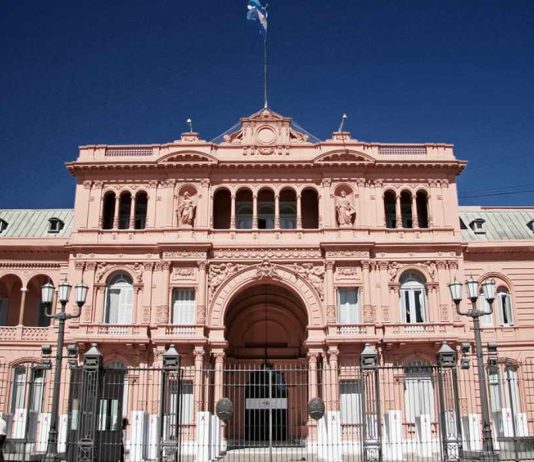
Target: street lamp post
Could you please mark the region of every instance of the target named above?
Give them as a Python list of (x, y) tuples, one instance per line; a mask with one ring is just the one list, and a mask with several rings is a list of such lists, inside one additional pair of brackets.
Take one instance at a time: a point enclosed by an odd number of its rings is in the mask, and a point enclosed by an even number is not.
[(56, 319), (58, 322), (58, 335), (56, 347), (54, 381), (52, 403), (50, 427), (46, 454), (44, 460), (47, 462), (55, 462), (59, 459), (57, 450), (58, 440), (58, 424), (59, 402), (64, 341), (65, 320), (80, 317), (82, 308), (85, 303), (88, 291), (88, 287), (81, 283), (75, 286), (75, 300), (79, 311), (75, 314), (66, 313), (65, 309), (69, 299), (72, 286), (66, 281), (62, 281), (58, 286), (58, 298), (62, 308), (56, 313), (51, 313), (52, 302), (55, 289), (51, 281), (41, 287), (41, 300), (45, 307), (45, 313), (48, 318)]
[(449, 287), (452, 299), (456, 306), (456, 310), (459, 315), (471, 317), (473, 320), (475, 339), (475, 344), (478, 372), (478, 376), (482, 416), (482, 424), (483, 448), (480, 460), (487, 462), (497, 461), (498, 457), (495, 452), (493, 443), (485, 372), (483, 358), (483, 354), (480, 324), (480, 317), (493, 314), (493, 303), (495, 299), (495, 280), (488, 280), (482, 284), (482, 289), (483, 295), (488, 305), (480, 309), (477, 308), (477, 302), (480, 292), (478, 282), (471, 277), (465, 284), (466, 285), (468, 297), (471, 303), (472, 309), (462, 310), (460, 306), (462, 298), (462, 283), (455, 280)]

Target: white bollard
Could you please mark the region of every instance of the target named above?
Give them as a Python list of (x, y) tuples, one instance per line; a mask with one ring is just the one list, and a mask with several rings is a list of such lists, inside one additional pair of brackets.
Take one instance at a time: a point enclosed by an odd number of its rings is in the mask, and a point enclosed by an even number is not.
[(147, 416), (144, 411), (132, 411), (131, 423), (130, 430), (131, 428), (130, 443), (130, 451), (129, 453), (131, 462), (142, 462), (145, 456), (146, 434), (146, 426)]
[(416, 431), (417, 451), (419, 456), (424, 457), (430, 457), (432, 454), (432, 435), (431, 420), (430, 415), (426, 414), (422, 414), (416, 417)]
[(398, 461), (403, 460), (403, 447), (402, 442), (403, 438), (402, 431), (402, 414), (400, 410), (390, 410), (385, 413), (385, 433), (384, 456), (385, 460)]

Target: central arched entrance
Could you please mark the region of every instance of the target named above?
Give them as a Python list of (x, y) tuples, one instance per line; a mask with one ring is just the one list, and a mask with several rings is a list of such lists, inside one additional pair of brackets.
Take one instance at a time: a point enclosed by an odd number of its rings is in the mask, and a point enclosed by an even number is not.
[(264, 283), (252, 286), (237, 294), (231, 301), (225, 315), (226, 337), (228, 342), (227, 357), (231, 358), (252, 360), (259, 359), (275, 360), (304, 358), (306, 354), (304, 346), (308, 321), (307, 313), (300, 298), (290, 290), (282, 286)]
[(305, 344), (307, 335), (308, 318), (306, 309), (301, 299), (290, 289), (272, 282), (259, 282), (238, 292), (229, 303), (225, 318), (227, 348), (226, 352), (227, 364), (224, 380), (225, 393), (234, 403), (234, 417), (227, 427), (228, 447), (232, 449), (261, 446), (266, 447), (291, 447), (303, 445), (307, 435), (307, 417), (306, 408), (308, 389), (308, 381)]

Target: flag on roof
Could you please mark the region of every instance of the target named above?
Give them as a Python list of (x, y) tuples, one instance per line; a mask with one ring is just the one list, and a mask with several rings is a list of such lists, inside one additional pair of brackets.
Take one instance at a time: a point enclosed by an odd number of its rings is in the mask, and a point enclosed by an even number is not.
[(263, 6), (259, 0), (248, 0), (247, 9), (248, 7), (247, 18), (248, 20), (255, 21), (260, 25), (260, 34), (266, 34), (268, 27), (268, 17), (267, 8)]

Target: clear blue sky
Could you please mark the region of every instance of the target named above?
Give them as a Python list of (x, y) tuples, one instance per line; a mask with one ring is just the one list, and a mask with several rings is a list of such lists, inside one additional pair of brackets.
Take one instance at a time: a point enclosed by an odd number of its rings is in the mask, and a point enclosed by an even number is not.
[[(342, 112), (350, 114), (347, 126), (355, 138), (368, 141), (414, 142), (454, 142), (457, 156), (470, 162), (458, 183), (463, 196), (497, 192), (530, 191), (522, 194), (463, 198), (462, 204), (501, 205), (534, 205), (534, 178), (531, 158), (534, 154), (534, 0), (271, 0), (270, 5), (271, 78), (271, 108), (293, 118), (319, 138), (326, 138), (337, 127)], [(156, 143), (178, 139), (189, 116), (204, 139), (211, 139), (262, 106), (262, 44), (255, 25), (245, 20), (246, 0), (0, 0), (0, 45), (2, 52), (0, 79), (0, 208), (72, 207), (75, 185), (63, 164), (77, 157), (77, 146), (85, 144)]]

